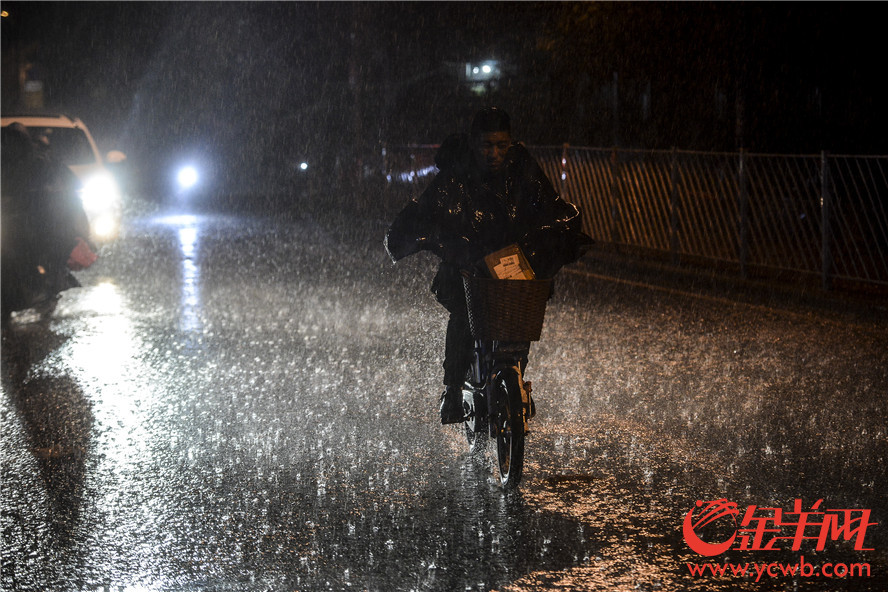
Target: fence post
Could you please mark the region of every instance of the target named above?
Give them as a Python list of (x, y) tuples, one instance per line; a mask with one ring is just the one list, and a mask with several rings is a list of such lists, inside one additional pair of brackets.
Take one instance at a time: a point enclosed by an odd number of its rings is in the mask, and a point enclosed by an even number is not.
[(821, 230), (822, 288), (827, 291), (832, 288), (833, 258), (831, 245), (832, 241), (831, 225), (833, 213), (833, 199), (830, 188), (830, 172), (826, 150), (821, 152)]
[(748, 275), (749, 249), (749, 229), (750, 221), (749, 208), (749, 199), (747, 183), (747, 157), (745, 148), (740, 148), (739, 155), (738, 173), (739, 229), (739, 257), (741, 277), (745, 279)]
[(562, 148), (561, 169), (561, 173), (559, 182), (560, 186), (560, 196), (567, 201), (570, 201), (566, 193), (566, 184), (569, 148), (569, 143), (564, 143)]
[(611, 155), (611, 243), (616, 246), (619, 241), (619, 234), (618, 230), (619, 222), (619, 175), (620, 173), (618, 159), (618, 152), (616, 147), (613, 147)]
[(672, 264), (676, 266), (680, 264), (679, 248), (678, 225), (679, 221), (678, 208), (677, 173), (678, 162), (677, 155), (677, 151), (674, 146), (671, 151), (670, 176), (670, 247)]

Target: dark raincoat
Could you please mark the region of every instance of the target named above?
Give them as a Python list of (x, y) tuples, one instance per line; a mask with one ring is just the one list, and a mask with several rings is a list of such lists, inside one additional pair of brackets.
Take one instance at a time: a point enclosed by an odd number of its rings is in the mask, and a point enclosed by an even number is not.
[(478, 268), (478, 263), (485, 255), (512, 244), (519, 245), (539, 278), (552, 278), (561, 267), (578, 259), (593, 242), (582, 230), (578, 209), (560, 197), (538, 164), (523, 145), (516, 143), (508, 149), (502, 172), (486, 176), (475, 166), (467, 135), (456, 135), (448, 138), (441, 146), (435, 159), (439, 172), (430, 185), (419, 197), (411, 200), (395, 219), (384, 238), (386, 247), (394, 262), (421, 250), (432, 250), (442, 259), (432, 289), (439, 301), (453, 313), (453, 299), (460, 307), (464, 299), (460, 269)]

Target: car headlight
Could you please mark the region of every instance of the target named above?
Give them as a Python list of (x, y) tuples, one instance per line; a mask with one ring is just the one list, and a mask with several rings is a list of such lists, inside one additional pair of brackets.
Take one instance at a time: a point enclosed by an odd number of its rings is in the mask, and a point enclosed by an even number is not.
[(84, 209), (88, 215), (95, 214), (104, 213), (115, 208), (120, 204), (121, 198), (119, 189), (115, 180), (109, 174), (100, 174), (88, 178), (84, 183), (81, 192), (81, 199)]
[(194, 187), (199, 182), (199, 174), (197, 170), (194, 166), (187, 165), (180, 168), (177, 174), (177, 181), (178, 185), (181, 190), (188, 190)]

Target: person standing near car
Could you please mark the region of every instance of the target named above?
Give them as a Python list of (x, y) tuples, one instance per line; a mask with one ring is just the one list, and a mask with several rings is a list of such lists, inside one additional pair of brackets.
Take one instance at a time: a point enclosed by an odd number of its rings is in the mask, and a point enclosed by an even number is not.
[(538, 164), (523, 145), (512, 141), (510, 116), (500, 108), (490, 107), (481, 110), (474, 116), (469, 133), (452, 135), (443, 142), (435, 157), (438, 173), (428, 188), (417, 198), (412, 199), (396, 217), (385, 236), (384, 245), (394, 262), (421, 250), (430, 250), (441, 258), (431, 290), (449, 313), (443, 366), (445, 391), (440, 398), (441, 421), (445, 424), (463, 422), (462, 387), (472, 357), (473, 341), (469, 326), (461, 270), (471, 268), (487, 254), (513, 244), (519, 245), (539, 278), (551, 278), (563, 265), (577, 260), (593, 241), (581, 231), (578, 209), (559, 196)]
[[(68, 272), (67, 263), (72, 252), (81, 242), (89, 239), (89, 223), (78, 194), (79, 182), (74, 174), (63, 164), (37, 148), (24, 125), (14, 123), (2, 128), (3, 285), (4, 317), (11, 308), (27, 307), (32, 304), (29, 300), (51, 297), (55, 293), (77, 284)], [(43, 293), (31, 284), (42, 283), (47, 291)]]

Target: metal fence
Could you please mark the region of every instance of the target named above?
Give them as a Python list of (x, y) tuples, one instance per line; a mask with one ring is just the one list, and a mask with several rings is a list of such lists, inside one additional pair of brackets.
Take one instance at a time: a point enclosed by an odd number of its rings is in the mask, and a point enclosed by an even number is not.
[[(780, 271), (819, 277), (822, 287), (829, 289), (835, 280), (888, 286), (888, 156), (789, 155), (628, 150), (565, 146), (529, 148), (564, 198), (580, 206), (585, 230), (600, 243), (634, 248), (666, 255), (675, 263), (691, 260), (729, 264), (745, 276), (753, 271)], [(408, 182), (420, 189), (434, 175), (434, 146), (413, 146), (386, 150), (385, 171), (391, 182)]]

